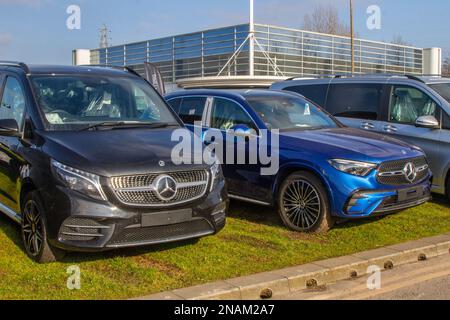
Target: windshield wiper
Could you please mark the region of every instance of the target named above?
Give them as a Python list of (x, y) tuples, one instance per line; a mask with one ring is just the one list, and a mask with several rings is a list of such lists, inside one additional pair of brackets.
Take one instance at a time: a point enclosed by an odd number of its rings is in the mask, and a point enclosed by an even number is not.
[(108, 128), (113, 130), (116, 129), (124, 129), (133, 128), (144, 127), (152, 129), (164, 128), (172, 126), (178, 126), (178, 123), (167, 123), (161, 122), (155, 123), (133, 122), (122, 121), (120, 122), (104, 122), (92, 125), (91, 125), (80, 130), (81, 131), (97, 130), (100, 128)]

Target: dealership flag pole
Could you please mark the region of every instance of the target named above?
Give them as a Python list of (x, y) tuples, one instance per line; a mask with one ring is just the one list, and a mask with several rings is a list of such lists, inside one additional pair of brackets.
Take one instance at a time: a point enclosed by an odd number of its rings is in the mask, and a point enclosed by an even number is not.
[(249, 70), (250, 76), (254, 76), (254, 66), (255, 40), (255, 36), (254, 15), (254, 0), (250, 0), (250, 20), (249, 41)]
[(254, 0), (250, 0), (250, 20), (249, 33), (247, 37), (241, 45), (240, 45), (220, 71), (219, 70), (218, 76), (221, 76), (227, 68), (237, 61), (235, 60), (241, 52), (247, 42), (248, 42), (249, 46), (249, 75), (253, 77), (254, 75), (254, 66), (255, 48), (255, 44), (257, 45), (260, 51), (267, 59), (269, 63), (272, 67), (274, 71), (276, 76), (284, 76), (283, 72), (280, 69), (277, 65), (276, 61), (271, 57), (267, 51), (258, 41), (255, 36), (254, 10)]

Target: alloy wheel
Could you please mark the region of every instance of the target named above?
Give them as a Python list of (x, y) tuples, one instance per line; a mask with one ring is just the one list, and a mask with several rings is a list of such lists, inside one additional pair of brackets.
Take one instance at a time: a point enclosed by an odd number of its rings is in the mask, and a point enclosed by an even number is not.
[(304, 180), (294, 180), (286, 188), (283, 195), (283, 205), (285, 216), (289, 221), (291, 223), (298, 228), (305, 230), (309, 230), (320, 220), (321, 214), (321, 201), (318, 190), (310, 183)]
[(41, 253), (44, 242), (43, 227), (43, 222), (38, 207), (34, 199), (27, 202), (23, 211), (23, 222), (22, 231), (24, 242), (26, 249), (31, 256), (36, 257)]

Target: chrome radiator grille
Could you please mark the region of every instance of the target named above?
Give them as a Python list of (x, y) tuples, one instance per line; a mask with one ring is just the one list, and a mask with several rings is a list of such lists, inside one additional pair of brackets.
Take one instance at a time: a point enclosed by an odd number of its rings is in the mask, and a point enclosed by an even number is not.
[[(190, 171), (183, 171), (160, 174), (153, 173), (141, 175), (114, 177), (110, 179), (110, 185), (117, 198), (124, 204), (134, 206), (148, 206), (175, 205), (192, 201), (204, 196), (207, 190), (209, 174), (207, 170), (194, 170)], [(165, 187), (169, 188), (170, 197), (164, 197), (161, 191)], [(174, 183), (170, 190), (169, 183)]]
[(420, 157), (418, 158), (408, 159), (386, 162), (381, 164), (378, 170), (377, 178), (379, 183), (387, 185), (396, 186), (408, 185), (417, 183), (425, 179), (428, 174), (428, 170), (429, 166), (425, 157)]

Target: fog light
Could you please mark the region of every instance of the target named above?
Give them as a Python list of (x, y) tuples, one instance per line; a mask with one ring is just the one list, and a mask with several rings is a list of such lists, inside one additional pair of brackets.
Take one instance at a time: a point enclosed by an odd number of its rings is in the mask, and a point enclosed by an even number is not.
[(359, 192), (353, 195), (349, 201), (346, 210), (348, 214), (353, 215), (370, 215), (382, 204), (384, 200), (388, 198), (396, 195), (396, 192)]
[(214, 210), (212, 214), (212, 216), (216, 225), (220, 225), (221, 224), (225, 221), (226, 217), (227, 204), (225, 203), (221, 203), (221, 204), (217, 206)]
[(225, 214), (227, 209), (227, 203), (223, 202), (217, 206), (214, 210), (212, 214), (213, 215), (214, 215), (218, 214), (223, 213)]
[(221, 224), (225, 221), (226, 217), (226, 216), (225, 212), (219, 212), (221, 213), (217, 213), (213, 215), (213, 218), (216, 225), (220, 225)]
[(59, 239), (63, 241), (91, 241), (100, 239), (105, 237), (105, 232), (109, 232), (111, 228), (110, 226), (103, 225), (98, 222), (94, 220), (83, 218), (75, 218), (68, 218), (63, 224), (60, 229), (59, 235)]

